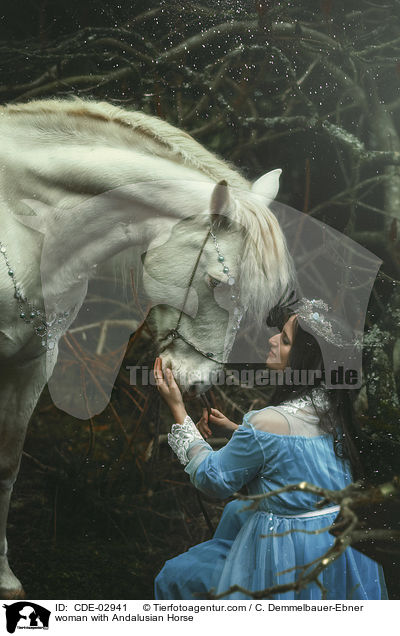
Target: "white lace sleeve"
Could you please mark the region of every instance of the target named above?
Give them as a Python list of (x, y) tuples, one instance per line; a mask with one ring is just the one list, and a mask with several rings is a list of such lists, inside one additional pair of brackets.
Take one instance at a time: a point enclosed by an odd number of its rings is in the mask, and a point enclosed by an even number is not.
[(188, 451), (194, 442), (202, 446), (206, 445), (211, 450), (212, 450), (203, 438), (191, 418), (187, 415), (184, 420), (183, 424), (173, 424), (171, 428), (171, 433), (168, 434), (168, 443), (176, 455), (179, 461), (185, 466), (190, 461), (190, 457), (188, 457)]

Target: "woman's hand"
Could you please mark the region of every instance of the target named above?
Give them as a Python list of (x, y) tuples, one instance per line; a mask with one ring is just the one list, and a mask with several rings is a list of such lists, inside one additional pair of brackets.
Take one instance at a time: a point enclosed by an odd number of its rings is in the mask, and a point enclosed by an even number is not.
[(199, 431), (205, 439), (206, 439), (211, 436), (212, 436), (212, 432), (208, 424), (208, 412), (207, 408), (203, 408), (202, 411), (202, 415), (200, 419), (197, 423), (196, 425)]
[(203, 409), (203, 414), (200, 420), (197, 424), (197, 428), (206, 439), (214, 433), (221, 434), (228, 438), (232, 436), (233, 433), (239, 426), (230, 420), (221, 412), (217, 409), (211, 408), (210, 414), (207, 418), (207, 409)]
[(171, 369), (166, 368), (165, 379), (162, 368), (161, 358), (157, 357), (154, 366), (154, 374), (156, 385), (158, 390), (170, 409), (176, 423), (183, 423), (184, 420), (187, 414), (183, 401), (181, 392), (175, 380)]

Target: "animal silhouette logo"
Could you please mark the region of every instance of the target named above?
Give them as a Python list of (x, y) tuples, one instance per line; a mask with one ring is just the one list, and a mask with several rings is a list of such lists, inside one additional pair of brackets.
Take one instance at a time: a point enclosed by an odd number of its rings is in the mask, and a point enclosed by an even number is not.
[(16, 629), (48, 629), (49, 620), (51, 612), (45, 608), (37, 604), (30, 602), (19, 601), (8, 605), (4, 604), (3, 606), (6, 611), (6, 625), (8, 633), (13, 634)]

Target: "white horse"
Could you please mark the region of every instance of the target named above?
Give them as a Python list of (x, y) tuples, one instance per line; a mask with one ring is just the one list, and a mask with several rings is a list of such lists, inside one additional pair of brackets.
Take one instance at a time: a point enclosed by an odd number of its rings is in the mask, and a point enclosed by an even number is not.
[(27, 425), (37, 401), (56, 364), (59, 340), (73, 321), (86, 295), (88, 280), (99, 264), (118, 254), (125, 260), (127, 253), (143, 255), (143, 283), (153, 308), (151, 325), (165, 367), (170, 366), (184, 389), (190, 384), (190, 370), (199, 369), (205, 385), (214, 369), (225, 361), (232, 346), (241, 313), (247, 309), (262, 319), (276, 302), (294, 276), (283, 233), (268, 206), (278, 191), (279, 169), (265, 175), (251, 185), (231, 167), (213, 155), (185, 133), (156, 118), (141, 113), (124, 111), (105, 103), (50, 100), (0, 108), (0, 432), (2, 444), (0, 458), (0, 593), (3, 598), (19, 598), (23, 593), (21, 583), (10, 570), (7, 558), (6, 523), (11, 492), (18, 472)]

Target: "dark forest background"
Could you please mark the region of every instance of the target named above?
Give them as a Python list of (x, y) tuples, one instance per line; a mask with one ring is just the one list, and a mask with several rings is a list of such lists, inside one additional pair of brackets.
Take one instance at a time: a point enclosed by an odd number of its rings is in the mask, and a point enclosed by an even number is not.
[[(365, 429), (383, 450), (371, 470), (371, 485), (391, 481), (393, 509), (376, 521), (376, 508), (365, 524), (372, 528), (395, 528), (399, 521), (396, 452), (399, 439), (400, 334), (400, 2), (356, 0), (242, 1), (162, 2), (113, 2), (42, 0), (3, 2), (0, 6), (0, 99), (3, 104), (45, 97), (77, 96), (103, 100), (156, 115), (189, 132), (203, 145), (233, 163), (251, 180), (276, 167), (283, 168), (279, 200), (323, 221), (359, 242), (383, 260), (371, 297), (366, 323), (363, 396), (360, 413)], [(148, 333), (133, 334), (109, 407), (102, 414), (84, 423), (56, 410), (46, 389), (35, 411), (11, 510), (9, 536), (11, 563), (24, 582), (28, 598), (152, 598), (152, 581), (165, 560), (210, 537), (224, 504), (197, 496), (164, 441), (169, 419), (148, 387), (131, 387), (125, 366), (152, 352)], [(209, 399), (236, 422), (250, 408), (265, 404), (268, 395), (258, 389), (228, 388), (211, 390)], [(392, 543), (385, 555), (391, 598), (398, 598), (397, 560)], [(200, 416), (200, 404), (191, 404), (192, 414)]]

